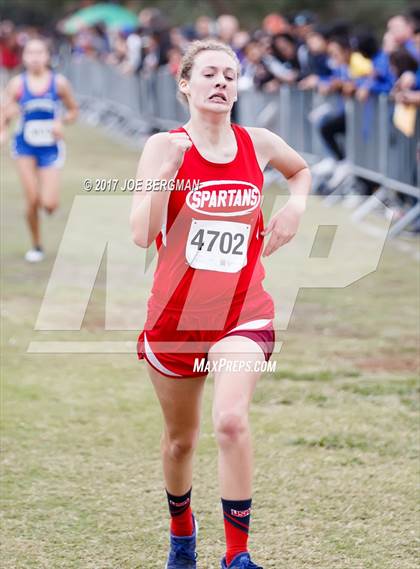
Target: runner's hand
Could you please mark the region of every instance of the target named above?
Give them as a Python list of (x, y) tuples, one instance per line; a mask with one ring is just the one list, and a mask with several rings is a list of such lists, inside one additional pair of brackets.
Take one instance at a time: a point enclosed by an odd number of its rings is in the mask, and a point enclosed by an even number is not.
[(169, 146), (166, 158), (166, 162), (172, 167), (178, 170), (181, 166), (183, 162), (184, 158), (185, 152), (191, 148), (192, 144), (191, 140), (186, 133), (169, 133)]
[(64, 129), (63, 128), (63, 123), (59, 120), (57, 119), (53, 121), (52, 132), (53, 135), (56, 140), (59, 140), (63, 138), (63, 133)]
[(272, 218), (267, 226), (261, 233), (261, 235), (265, 236), (271, 233), (270, 239), (263, 252), (262, 255), (264, 257), (268, 256), (287, 243), (294, 237), (297, 231), (303, 211), (294, 203), (289, 200), (284, 207), (276, 214)]

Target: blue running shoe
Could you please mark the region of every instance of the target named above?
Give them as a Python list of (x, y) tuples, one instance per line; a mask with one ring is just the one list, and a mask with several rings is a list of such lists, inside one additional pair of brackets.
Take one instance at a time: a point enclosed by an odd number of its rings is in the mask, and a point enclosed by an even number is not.
[(260, 566), (258, 566), (254, 563), (252, 561), (249, 553), (242, 553), (237, 556), (236, 555), (228, 567), (226, 563), (226, 558), (224, 557), (221, 562), (221, 569), (264, 569)]
[(183, 537), (178, 537), (171, 534), (170, 539), (170, 550), (165, 569), (197, 569), (196, 560), (197, 556), (196, 551), (196, 539), (198, 532), (198, 525), (193, 515), (194, 531), (191, 536)]

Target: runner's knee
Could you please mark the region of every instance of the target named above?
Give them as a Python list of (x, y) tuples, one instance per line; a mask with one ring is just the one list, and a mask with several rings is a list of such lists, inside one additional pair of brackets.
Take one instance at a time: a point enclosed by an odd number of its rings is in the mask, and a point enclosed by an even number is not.
[(244, 412), (234, 411), (214, 411), (213, 422), (215, 434), (218, 444), (222, 446), (234, 443), (241, 439), (248, 431), (248, 418), (245, 409)]
[(35, 194), (27, 197), (26, 206), (26, 214), (28, 215), (32, 215), (37, 212), (36, 211), (40, 205), (39, 199), (37, 195)]
[(162, 435), (162, 451), (174, 460), (182, 460), (193, 453), (197, 445), (199, 435), (197, 431), (186, 434), (173, 437), (167, 434)]
[(58, 207), (58, 199), (54, 198), (50, 198), (46, 200), (44, 198), (42, 201), (42, 206), (44, 209), (48, 214), (52, 214)]

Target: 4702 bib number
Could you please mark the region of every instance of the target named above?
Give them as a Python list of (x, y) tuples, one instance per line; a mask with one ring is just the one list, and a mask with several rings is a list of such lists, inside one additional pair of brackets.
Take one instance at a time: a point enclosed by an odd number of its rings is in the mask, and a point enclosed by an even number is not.
[(186, 258), (188, 263), (192, 268), (234, 273), (242, 269), (247, 264), (247, 249), (250, 230), (251, 225), (242, 223), (222, 221), (193, 220), (190, 229), (187, 241), (186, 250)]

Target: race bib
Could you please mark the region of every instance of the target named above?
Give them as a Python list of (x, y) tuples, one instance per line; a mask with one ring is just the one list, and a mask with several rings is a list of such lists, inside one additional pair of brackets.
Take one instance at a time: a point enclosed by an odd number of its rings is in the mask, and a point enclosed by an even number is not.
[(250, 231), (251, 226), (248, 224), (225, 221), (193, 220), (191, 224), (186, 247), (186, 258), (189, 265), (195, 269), (202, 269), (222, 272), (235, 273), (242, 269), (247, 263), (247, 250)]
[(51, 146), (57, 143), (53, 135), (52, 129), (53, 127), (53, 120), (31, 120), (26, 122), (24, 126), (23, 137), (26, 143), (32, 146)]

